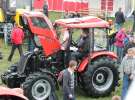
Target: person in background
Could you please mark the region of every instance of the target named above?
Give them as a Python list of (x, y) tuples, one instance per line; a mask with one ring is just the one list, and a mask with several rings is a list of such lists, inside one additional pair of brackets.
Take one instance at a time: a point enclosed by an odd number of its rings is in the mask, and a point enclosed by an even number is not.
[(121, 100), (120, 96), (116, 96), (118, 95), (114, 96), (113, 95), (112, 100)]
[(81, 17), (80, 13), (77, 11), (73, 13), (73, 18), (77, 18)]
[(63, 100), (75, 100), (74, 85), (75, 87), (74, 78), (74, 72), (77, 66), (77, 62), (74, 60), (70, 60), (69, 65), (69, 67), (68, 68), (64, 70), (63, 75)]
[(67, 9), (64, 14), (64, 18), (67, 19), (65, 18), (69, 18), (69, 13)]
[(14, 27), (11, 33), (11, 39), (12, 47), (11, 52), (8, 58), (8, 61), (11, 61), (14, 54), (15, 49), (18, 48), (20, 56), (23, 54), (22, 45), (24, 37), (24, 33), (22, 28), (17, 25), (17, 23), (15, 23)]
[(129, 48), (127, 52), (127, 53), (123, 59), (121, 63), (121, 72), (123, 76), (123, 83), (122, 90), (121, 99), (124, 100), (125, 100), (125, 97), (127, 93), (129, 87), (135, 75), (135, 48)]
[(132, 31), (135, 32), (135, 9), (132, 14), (133, 16), (133, 24)]
[(66, 50), (68, 48), (69, 40), (69, 32), (68, 28), (64, 27), (61, 31), (63, 36), (62, 43), (60, 44), (62, 44), (61, 48), (62, 50)]
[(115, 41), (114, 45), (116, 46), (118, 59), (118, 63), (120, 63), (122, 59), (123, 55), (124, 41), (124, 40), (127, 36), (125, 28), (121, 28), (121, 30), (116, 34)]
[(48, 5), (47, 0), (45, 0), (44, 3), (43, 9), (43, 13), (48, 17), (49, 16), (48, 13)]
[(115, 13), (115, 27), (117, 31), (119, 31), (123, 25), (125, 21), (125, 19), (124, 15), (122, 11), (122, 8), (118, 8), (120, 9)]
[(78, 50), (74, 52), (71, 53), (71, 59), (78, 61), (80, 59), (81, 59), (89, 53), (90, 48), (89, 35), (89, 30), (90, 29), (86, 28), (81, 31), (83, 31), (81, 35), (77, 44)]
[(134, 47), (135, 47), (135, 37), (129, 37), (129, 42), (124, 46), (123, 55), (124, 57), (125, 55), (126, 54), (128, 49)]

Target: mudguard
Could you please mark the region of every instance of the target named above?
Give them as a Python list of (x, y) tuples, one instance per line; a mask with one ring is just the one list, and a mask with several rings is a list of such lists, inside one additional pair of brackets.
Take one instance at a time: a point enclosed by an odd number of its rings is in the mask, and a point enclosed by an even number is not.
[(91, 54), (89, 54), (89, 56), (88, 56), (82, 60), (82, 61), (79, 65), (78, 70), (77, 68), (77, 72), (81, 72), (84, 71), (87, 66), (89, 62), (89, 57), (90, 57), (90, 61), (91, 61), (97, 58), (105, 56), (106, 57), (108, 57), (114, 59), (112, 60), (117, 59), (117, 55), (113, 52), (107, 51), (97, 51), (99, 52), (95, 52)]
[(29, 52), (25, 53), (25, 54), (21, 56), (20, 61), (18, 63), (18, 69), (17, 67), (18, 72), (20, 75), (23, 74), (23, 73), (25, 70), (26, 65), (28, 61), (33, 54), (34, 53)]

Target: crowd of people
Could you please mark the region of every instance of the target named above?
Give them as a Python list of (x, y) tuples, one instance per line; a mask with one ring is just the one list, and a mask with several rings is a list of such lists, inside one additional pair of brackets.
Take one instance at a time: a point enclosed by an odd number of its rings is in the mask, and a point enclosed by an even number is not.
[[(127, 32), (126, 30), (123, 25), (124, 25), (124, 24), (126, 20), (121, 8), (119, 8), (119, 10), (115, 13), (115, 17), (114, 24), (115, 31), (111, 36), (110, 34), (109, 42), (111, 45), (111, 46), (110, 50), (116, 52), (118, 57), (118, 62), (123, 82), (122, 80), (122, 89), (121, 96), (116, 96), (112, 97), (112, 100), (126, 100), (126, 96), (130, 86), (135, 76), (135, 37), (133, 33), (134, 33), (134, 27), (132, 31), (130, 28)], [(134, 12), (133, 13), (134, 15)]]

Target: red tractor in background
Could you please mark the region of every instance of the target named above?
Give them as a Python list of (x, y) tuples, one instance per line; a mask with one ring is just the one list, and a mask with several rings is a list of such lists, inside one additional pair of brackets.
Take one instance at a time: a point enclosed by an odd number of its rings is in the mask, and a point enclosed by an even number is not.
[(1, 89), (0, 96), (0, 100), (28, 100), (23, 94), (23, 90), (19, 88), (12, 89), (0, 86), (0, 91)]
[[(6, 72), (1, 75), (2, 82), (11, 88), (20, 87), (20, 86), (24, 89), (24, 94), (31, 100), (38, 100), (39, 98), (42, 100), (47, 100), (51, 95), (55, 95), (55, 87), (59, 87), (57, 80), (59, 74), (62, 70), (66, 68), (69, 59), (67, 59), (73, 51), (69, 49), (65, 51), (61, 50), (61, 45), (59, 37), (60, 33), (55, 30), (52, 24), (48, 19), (48, 18), (41, 13), (33, 12), (26, 12), (20, 16), (20, 23), (21, 25), (27, 33), (31, 34), (31, 37), (37, 49), (34, 51), (25, 53), (18, 62), (17, 64), (13, 64)], [(107, 51), (107, 43), (109, 42), (104, 43), (102, 42), (108, 41), (107, 36), (107, 32), (109, 32), (109, 26), (108, 22), (96, 17), (88, 16), (87, 17), (77, 18), (64, 19), (56, 20), (54, 24), (55, 28), (59, 30), (59, 27), (66, 27), (71, 30), (70, 32), (69, 47), (76, 47), (76, 41), (72, 38), (77, 36), (76, 31), (79, 33), (81, 29), (85, 28), (89, 28), (90, 49), (89, 54), (81, 59), (76, 70), (76, 77), (77, 85), (81, 87), (89, 96), (96, 97), (106, 96), (110, 94), (115, 88), (118, 84), (119, 76), (117, 62), (117, 56), (114, 52)], [(103, 39), (98, 39), (94, 37), (100, 37), (101, 32), (103, 35)], [(96, 45), (95, 41), (99, 42)], [(104, 45), (100, 45), (101, 42)], [(75, 30), (75, 35), (73, 35)]]

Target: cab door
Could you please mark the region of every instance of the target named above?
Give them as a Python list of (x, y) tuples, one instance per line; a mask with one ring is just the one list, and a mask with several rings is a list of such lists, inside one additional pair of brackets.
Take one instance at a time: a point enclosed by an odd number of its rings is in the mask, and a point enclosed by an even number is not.
[(50, 23), (48, 22), (50, 21), (45, 21), (49, 19), (43, 17), (46, 17), (44, 16), (38, 16), (40, 17), (36, 16), (31, 16), (33, 17), (28, 17), (28, 22), (32, 33), (37, 36), (43, 48), (45, 55), (46, 56), (52, 55), (53, 54), (59, 51), (61, 46), (60, 47), (60, 43), (55, 32), (52, 27)]

